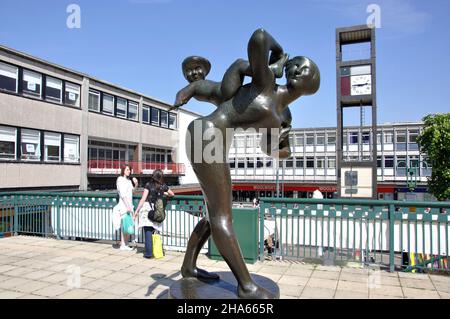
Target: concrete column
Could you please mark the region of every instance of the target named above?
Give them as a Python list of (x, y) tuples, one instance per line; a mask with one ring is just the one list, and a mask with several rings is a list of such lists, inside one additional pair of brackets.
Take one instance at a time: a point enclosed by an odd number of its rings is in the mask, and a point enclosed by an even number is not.
[(83, 82), (81, 90), (81, 101), (82, 123), (82, 127), (80, 139), (80, 162), (81, 166), (80, 173), (80, 191), (86, 191), (88, 187), (88, 181), (87, 177), (88, 169), (88, 115), (89, 91), (89, 78), (83, 78)]
[(142, 138), (143, 120), (143, 98), (141, 95), (139, 103), (139, 111), (138, 109), (139, 117), (139, 139), (138, 144), (136, 148), (135, 155), (135, 159), (137, 162), (137, 166), (138, 172), (135, 172), (140, 174), (141, 173), (143, 169), (142, 164)]

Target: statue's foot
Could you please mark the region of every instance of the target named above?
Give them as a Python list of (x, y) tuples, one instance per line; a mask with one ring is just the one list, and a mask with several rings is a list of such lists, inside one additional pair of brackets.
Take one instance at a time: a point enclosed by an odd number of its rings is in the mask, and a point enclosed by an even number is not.
[(238, 295), (240, 298), (247, 299), (275, 299), (275, 297), (272, 293), (260, 286), (254, 283), (252, 283), (252, 284), (245, 287), (238, 285)]
[(219, 275), (215, 273), (211, 273), (204, 270), (196, 267), (192, 268), (188, 268), (182, 267), (181, 273), (184, 278), (196, 278), (200, 280), (211, 281), (215, 281), (220, 279)]

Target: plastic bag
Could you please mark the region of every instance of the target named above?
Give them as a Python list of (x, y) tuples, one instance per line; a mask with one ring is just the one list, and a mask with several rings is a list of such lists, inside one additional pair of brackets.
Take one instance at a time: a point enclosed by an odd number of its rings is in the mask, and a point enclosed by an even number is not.
[(133, 235), (135, 231), (133, 218), (129, 212), (125, 214), (124, 214), (122, 218), (122, 228), (124, 233), (126, 234)]
[(152, 235), (153, 253), (153, 257), (156, 259), (162, 258), (164, 256), (162, 243), (162, 239), (160, 235), (158, 234), (154, 234)]

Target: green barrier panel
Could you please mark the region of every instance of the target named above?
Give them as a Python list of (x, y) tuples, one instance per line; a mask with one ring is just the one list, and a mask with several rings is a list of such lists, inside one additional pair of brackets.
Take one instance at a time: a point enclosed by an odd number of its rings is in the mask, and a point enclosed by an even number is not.
[[(258, 222), (258, 209), (238, 209), (236, 208), (232, 210), (233, 220), (233, 227), (241, 250), (246, 263), (256, 263), (258, 256), (258, 231), (259, 227)], [(218, 250), (211, 237), (209, 238), (209, 251), (208, 253), (210, 258), (216, 260), (223, 260), (223, 259)]]

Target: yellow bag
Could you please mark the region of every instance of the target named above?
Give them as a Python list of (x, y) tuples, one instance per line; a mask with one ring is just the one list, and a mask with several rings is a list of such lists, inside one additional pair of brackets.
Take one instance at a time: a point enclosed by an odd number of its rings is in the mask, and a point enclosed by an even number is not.
[(164, 255), (163, 250), (162, 239), (160, 235), (158, 234), (154, 234), (152, 235), (153, 253), (153, 257), (156, 259), (162, 258)]

